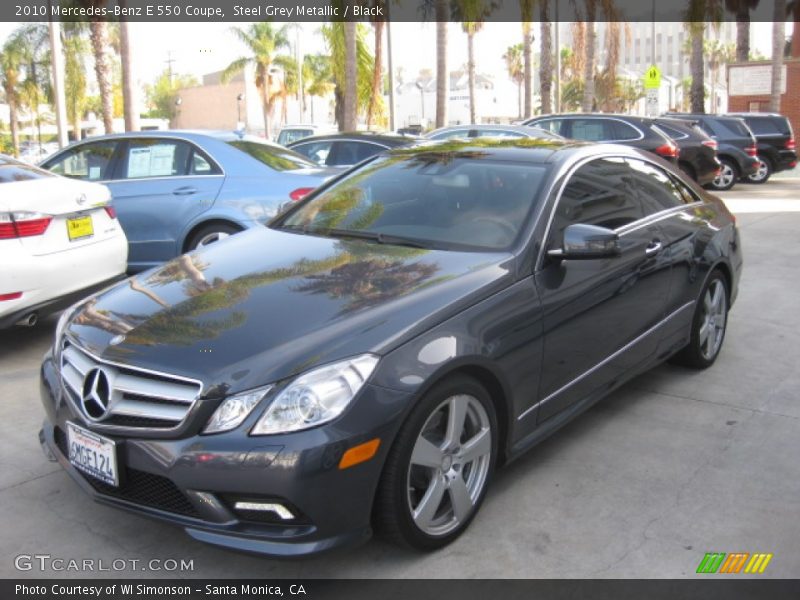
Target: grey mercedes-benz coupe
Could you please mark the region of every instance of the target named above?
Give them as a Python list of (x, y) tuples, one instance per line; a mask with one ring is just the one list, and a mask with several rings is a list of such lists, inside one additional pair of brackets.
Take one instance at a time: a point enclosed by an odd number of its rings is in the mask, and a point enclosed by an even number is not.
[(58, 325), (53, 348), (43, 361), (41, 383), (46, 417), (40, 437), (45, 450), (97, 501), (176, 524), (203, 542), (270, 555), (307, 555), (367, 539), (374, 528), (415, 549), (437, 549), (460, 535), (477, 513), (495, 471), (634, 376), (669, 358), (700, 369), (712, 365), (719, 354), (743, 265), (736, 223), (724, 205), (656, 156), (628, 147), (533, 139), (475, 139), (399, 149), (382, 154), (327, 183), (266, 226), (253, 229), (133, 277), (65, 311)]

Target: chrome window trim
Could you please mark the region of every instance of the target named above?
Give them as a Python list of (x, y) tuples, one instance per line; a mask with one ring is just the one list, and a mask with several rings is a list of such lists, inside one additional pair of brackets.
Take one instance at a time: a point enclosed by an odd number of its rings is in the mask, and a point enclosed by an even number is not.
[[(84, 181), (101, 184), (130, 181), (155, 180), (188, 178), (207, 177), (226, 177), (226, 173), (221, 163), (209, 152), (190, 139), (182, 136), (171, 136), (155, 136), (151, 137), (143, 136), (124, 136), (109, 138), (98, 139), (92, 138), (80, 142), (72, 146), (63, 149), (52, 158), (55, 158), (62, 154), (65, 154), (93, 143), (112, 142), (118, 143), (144, 139), (145, 140), (161, 139), (182, 141), (188, 143), (195, 149), (199, 150), (213, 162), (215, 166), (219, 168), (220, 173), (216, 173), (207, 175), (184, 175), (113, 179), (95, 180), (71, 178), (64, 175), (61, 176), (80, 181)], [(47, 168), (47, 172), (52, 172)]]
[(516, 420), (521, 420), (533, 411), (546, 403), (577, 383), (581, 381), (608, 363), (657, 330), (686, 309), (695, 305), (697, 301), (693, 300), (686, 303), (647, 330), (584, 372), (562, 386), (521, 413)]
[[(565, 187), (571, 178), (578, 169), (591, 161), (612, 158), (630, 160), (640, 160), (664, 172), (669, 176), (673, 175), (646, 157), (637, 155), (628, 155), (613, 153), (599, 154), (579, 159), (563, 168), (561, 173), (557, 175), (556, 179), (563, 175), (564, 179), (558, 189), (557, 196), (550, 210), (542, 241), (534, 267), (534, 272), (542, 269), (546, 253), (546, 247), (556, 210), (561, 200)], [(657, 216), (665, 217), (670, 216), (674, 212), (679, 212), (685, 208), (705, 204), (701, 199), (697, 201), (666, 209), (649, 215), (615, 230), (617, 233), (625, 229), (624, 233), (628, 233), (628, 229), (638, 228), (647, 224)]]

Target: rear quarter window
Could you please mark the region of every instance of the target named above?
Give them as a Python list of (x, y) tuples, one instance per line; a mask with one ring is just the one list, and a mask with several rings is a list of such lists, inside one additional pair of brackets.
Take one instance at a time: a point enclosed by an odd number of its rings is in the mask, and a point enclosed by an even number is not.
[(779, 123), (775, 120), (768, 118), (751, 118), (746, 120), (747, 124), (755, 135), (781, 135), (785, 133), (779, 127)]

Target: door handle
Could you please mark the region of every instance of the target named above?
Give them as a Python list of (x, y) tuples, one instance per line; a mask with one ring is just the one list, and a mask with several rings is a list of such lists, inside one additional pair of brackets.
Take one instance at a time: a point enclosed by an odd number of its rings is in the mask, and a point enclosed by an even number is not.
[(173, 195), (181, 196), (194, 194), (198, 192), (197, 188), (190, 186), (186, 186), (175, 189), (173, 192)]
[(662, 248), (662, 244), (660, 240), (652, 240), (645, 250), (645, 255), (650, 256), (654, 255), (660, 252)]

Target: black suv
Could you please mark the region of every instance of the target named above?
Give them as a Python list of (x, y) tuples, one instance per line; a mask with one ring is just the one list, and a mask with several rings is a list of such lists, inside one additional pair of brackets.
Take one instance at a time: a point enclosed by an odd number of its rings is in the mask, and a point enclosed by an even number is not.
[(709, 136), (694, 122), (668, 117), (660, 117), (655, 120), (656, 125), (676, 142), (680, 149), (678, 164), (681, 169), (701, 185), (709, 185), (718, 177), (721, 171), (721, 164), (717, 158), (717, 142)]
[(737, 180), (748, 177), (756, 173), (760, 163), (757, 157), (757, 150), (755, 137), (742, 118), (716, 115), (681, 113), (667, 113), (663, 116), (695, 122), (701, 129), (717, 142), (717, 156), (722, 166), (720, 175), (707, 186), (719, 191), (723, 191), (731, 189)]
[(572, 113), (574, 114), (555, 114), (539, 116), (525, 121), (522, 125), (538, 127), (567, 138), (586, 141), (616, 143), (634, 147), (654, 153), (674, 164), (678, 164), (679, 147), (668, 135), (658, 128), (652, 118), (613, 114)]
[(760, 161), (759, 167), (756, 173), (748, 177), (746, 181), (753, 183), (765, 183), (773, 173), (793, 169), (797, 164), (796, 145), (791, 125), (787, 117), (773, 113), (732, 113), (728, 116), (740, 117), (746, 122), (756, 138), (758, 157)]

